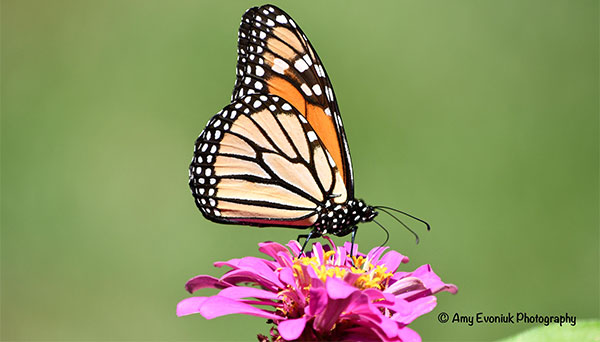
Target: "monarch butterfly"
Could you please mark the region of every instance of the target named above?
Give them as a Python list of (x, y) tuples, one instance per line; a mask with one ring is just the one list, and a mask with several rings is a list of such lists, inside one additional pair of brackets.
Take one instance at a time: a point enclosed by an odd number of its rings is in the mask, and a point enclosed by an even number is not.
[(387, 207), (373, 207), (354, 197), (354, 179), (350, 153), (339, 110), (331, 83), (320, 59), (302, 30), (288, 14), (272, 4), (248, 9), (242, 18), (238, 36), (237, 77), (230, 104), (211, 118), (207, 125), (195, 142), (194, 156), (189, 169), (189, 184), (197, 206), (206, 218), (218, 223), (299, 228), (312, 228), (306, 240), (326, 234), (344, 236), (351, 233), (353, 243), (358, 223), (372, 221), (378, 214), (377, 210), (394, 209)]

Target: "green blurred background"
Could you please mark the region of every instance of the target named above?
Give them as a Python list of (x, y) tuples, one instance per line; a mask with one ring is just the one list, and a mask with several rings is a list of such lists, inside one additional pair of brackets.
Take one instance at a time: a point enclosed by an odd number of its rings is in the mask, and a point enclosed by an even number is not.
[[(579, 319), (599, 317), (598, 78), (598, 1), (465, 1), (387, 2), (331, 1), (276, 2), (300, 24), (320, 55), (335, 87), (353, 155), (357, 196), (370, 203), (394, 206), (427, 219), (434, 228), (427, 234), (415, 223), (423, 241), (417, 247), (409, 233), (390, 219), (381, 218), (392, 233), (389, 245), (411, 257), (406, 271), (428, 262), (444, 280), (459, 285), (459, 295), (440, 294), (438, 308), (411, 325), (426, 340), (494, 340), (527, 329), (532, 325), (465, 325), (437, 323), (438, 312), (473, 314), (480, 311), (490, 314), (523, 311), (533, 314), (573, 314)], [(299, 231), (223, 226), (206, 221), (195, 207), (187, 185), (187, 171), (195, 139), (210, 117), (228, 103), (235, 78), (236, 38), (240, 17), (247, 8), (261, 3), (249, 1), (28, 1), (1, 1), (2, 140), (1, 333), (2, 340), (254, 340), (256, 333), (268, 331), (263, 319), (234, 316), (208, 321), (199, 316), (176, 318), (175, 303), (189, 295), (182, 288), (187, 279), (198, 274), (222, 275), (211, 262), (258, 253), (256, 243), (268, 240), (284, 242), (294, 238)], [(386, 236), (372, 223), (360, 228), (357, 241), (363, 251), (379, 245)]]

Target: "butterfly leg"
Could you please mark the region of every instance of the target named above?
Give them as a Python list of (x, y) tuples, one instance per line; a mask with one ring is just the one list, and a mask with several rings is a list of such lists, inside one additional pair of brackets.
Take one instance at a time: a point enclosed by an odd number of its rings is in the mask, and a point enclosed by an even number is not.
[(353, 254), (354, 248), (355, 237), (357, 232), (358, 226), (355, 226), (352, 231), (351, 240), (351, 245), (350, 258), (353, 264), (354, 264)]
[(309, 233), (310, 234), (304, 235), (299, 235), (298, 237), (298, 241), (303, 237), (307, 238), (306, 239), (302, 247), (302, 249), (300, 255), (304, 254), (304, 251), (308, 243), (308, 242), (311, 238), (315, 232), (314, 230)]

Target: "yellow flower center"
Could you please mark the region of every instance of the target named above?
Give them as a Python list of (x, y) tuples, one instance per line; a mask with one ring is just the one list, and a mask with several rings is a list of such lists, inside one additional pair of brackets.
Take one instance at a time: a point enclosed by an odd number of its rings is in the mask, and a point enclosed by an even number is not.
[(318, 256), (308, 257), (301, 257), (294, 259), (294, 264), (293, 268), (295, 273), (296, 278), (302, 282), (308, 276), (303, 273), (301, 265), (311, 266), (321, 281), (325, 282), (327, 278), (335, 277), (342, 279), (349, 273), (360, 274), (353, 285), (359, 289), (376, 288), (382, 290), (386, 288), (388, 284), (388, 280), (393, 276), (393, 272), (387, 272), (386, 266), (375, 266), (362, 256), (353, 256), (354, 263), (353, 267), (336, 265), (336, 261), (333, 257), (337, 252), (332, 250), (324, 253), (323, 261), (319, 261)]

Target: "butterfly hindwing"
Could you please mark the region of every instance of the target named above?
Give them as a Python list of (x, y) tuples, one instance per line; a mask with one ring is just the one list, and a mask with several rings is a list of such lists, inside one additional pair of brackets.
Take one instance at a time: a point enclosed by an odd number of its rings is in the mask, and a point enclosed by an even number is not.
[(348, 196), (340, 173), (332, 157), (323, 144), (308, 121), (287, 101), (275, 95), (253, 94), (235, 100), (211, 119), (196, 141), (194, 157), (190, 166), (190, 185), (197, 204), (204, 216), (211, 220), (222, 223), (245, 224), (259, 226), (277, 226), (303, 228), (313, 225), (318, 217), (320, 204), (331, 198), (342, 203)]
[(348, 146), (339, 110), (331, 84), (321, 61), (306, 36), (292, 18), (280, 9), (271, 5), (266, 5), (259, 8), (251, 8), (244, 14), (238, 35), (238, 61), (236, 73), (237, 78), (233, 93), (232, 100), (240, 99), (249, 94), (273, 94), (285, 99), (309, 122), (338, 167), (348, 194), (352, 197), (354, 192), (352, 165)]

